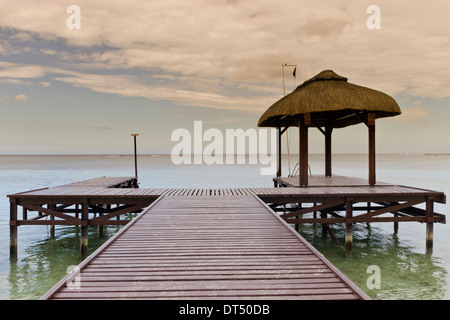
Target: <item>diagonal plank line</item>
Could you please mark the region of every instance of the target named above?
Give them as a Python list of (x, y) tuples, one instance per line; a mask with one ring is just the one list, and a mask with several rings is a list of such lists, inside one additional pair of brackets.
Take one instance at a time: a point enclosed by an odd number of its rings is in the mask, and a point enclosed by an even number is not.
[(146, 202), (142, 202), (135, 205), (129, 206), (128, 205), (123, 208), (114, 211), (105, 215), (92, 219), (91, 218), (91, 222), (97, 222), (107, 220), (118, 216), (122, 214), (133, 212), (148, 206), (151, 202), (150, 203)]
[(24, 205), (22, 206), (28, 209), (40, 212), (43, 212), (52, 216), (58, 217), (62, 219), (64, 219), (68, 221), (72, 221), (77, 224), (81, 223), (82, 220), (78, 218), (56, 211), (46, 208), (37, 205), (29, 204)]
[(363, 220), (367, 218), (373, 217), (379, 215), (390, 212), (392, 212), (406, 208), (411, 207), (417, 204), (424, 202), (423, 200), (416, 200), (414, 201), (409, 201), (405, 203), (396, 205), (393, 205), (364, 214), (354, 217), (354, 222), (358, 222), (359, 220)]
[(281, 216), (284, 219), (297, 216), (300, 215), (306, 214), (314, 211), (318, 211), (334, 207), (340, 205), (344, 204), (344, 202), (342, 201), (333, 201), (335, 202), (330, 202), (326, 203), (316, 206), (305, 208), (288, 213)]

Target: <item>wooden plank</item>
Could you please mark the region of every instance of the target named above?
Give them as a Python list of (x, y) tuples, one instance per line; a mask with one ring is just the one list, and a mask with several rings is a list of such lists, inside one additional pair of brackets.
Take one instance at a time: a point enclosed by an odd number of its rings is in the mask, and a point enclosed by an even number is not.
[(97, 252), (81, 269), (81, 280), (90, 284), (74, 292), (63, 284), (47, 297), (58, 299), (78, 299), (116, 298), (137, 299), (179, 298), (193, 299), (255, 297), (260, 298), (277, 299), (281, 297), (338, 298), (361, 298), (323, 260), (293, 234), (253, 196), (245, 195), (244, 191), (230, 190), (234, 196), (228, 196), (220, 189), (211, 189), (208, 196), (195, 196), (188, 190), (181, 189), (176, 196), (166, 196), (140, 215), (138, 221), (130, 224), (107, 246)]
[(75, 217), (67, 215), (57, 211), (46, 208), (40, 206), (29, 204), (25, 204), (27, 205), (22, 205), (27, 209), (46, 213), (46, 214), (60, 218), (72, 223), (73, 225), (81, 224), (81, 220)]
[(375, 216), (390, 212), (394, 212), (405, 208), (411, 207), (422, 202), (422, 201), (418, 200), (420, 201), (409, 201), (405, 203), (388, 206), (384, 208), (378, 209), (358, 216), (354, 218), (354, 221), (357, 222), (366, 220), (366, 222), (368, 218), (372, 218)]
[(319, 205), (305, 208), (284, 214), (282, 216), (284, 219), (296, 216), (301, 215), (315, 211), (319, 211), (324, 209), (328, 209), (342, 204), (344, 203), (340, 201), (336, 201), (332, 202), (326, 203)]
[(222, 290), (212, 289), (213, 290), (169, 291), (164, 290), (158, 291), (147, 291), (143, 290), (139, 291), (107, 291), (97, 292), (93, 291), (89, 292), (64, 292), (60, 293), (55, 296), (56, 299), (77, 299), (103, 298), (105, 299), (118, 297), (130, 299), (131, 298), (143, 298), (147, 299), (160, 298), (169, 298), (173, 297), (178, 298), (186, 298), (195, 297), (199, 298), (206, 297), (213, 297), (217, 298), (224, 297), (229, 297), (238, 298), (241, 296), (252, 295), (271, 296), (269, 295), (284, 296), (288, 295), (297, 296), (335, 295), (338, 294), (353, 294), (348, 288), (313, 288), (297, 289), (293, 288), (287, 289), (282, 289), (280, 288), (271, 290), (265, 289), (250, 289), (232, 290), (226, 289)]

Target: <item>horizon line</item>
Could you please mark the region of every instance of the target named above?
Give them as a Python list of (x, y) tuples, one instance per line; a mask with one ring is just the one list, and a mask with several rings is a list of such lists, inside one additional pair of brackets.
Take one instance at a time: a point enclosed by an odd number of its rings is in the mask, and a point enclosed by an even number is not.
[[(10, 153), (12, 154), (0, 154), (0, 156), (134, 156), (134, 153), (48, 153), (16, 154)], [(450, 155), (450, 153), (446, 152), (382, 152), (375, 155)], [(240, 156), (257, 156), (261, 154), (232, 154), (222, 153), (224, 154), (208, 155), (205, 156), (225, 156), (229, 155)], [(368, 155), (367, 153), (357, 152), (350, 152), (346, 153), (333, 153), (333, 155)], [(171, 153), (151, 153), (139, 154), (138, 152), (137, 156), (148, 156), (167, 155), (171, 155)], [(310, 153), (307, 155), (324, 155), (324, 153)], [(191, 154), (188, 156), (204, 156), (206, 155), (200, 154)], [(290, 153), (290, 155), (295, 155), (299, 155), (299, 153)], [(266, 156), (271, 156), (271, 154), (262, 154)], [(289, 155), (288, 153), (282, 153), (282, 155)]]

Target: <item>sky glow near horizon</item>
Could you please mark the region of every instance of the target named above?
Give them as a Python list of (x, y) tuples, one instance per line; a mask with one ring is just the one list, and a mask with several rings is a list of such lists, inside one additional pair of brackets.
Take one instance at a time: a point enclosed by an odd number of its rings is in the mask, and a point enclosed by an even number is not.
[[(0, 0), (0, 154), (66, 154), (133, 153), (131, 133), (138, 133), (139, 153), (170, 153), (176, 142), (171, 142), (171, 133), (178, 128), (193, 130), (194, 121), (202, 121), (204, 130), (214, 128), (221, 130), (255, 128), (262, 113), (283, 95), (281, 65), (285, 63), (298, 65), (295, 79), (292, 74), (293, 68), (285, 68), (286, 93), (323, 70), (330, 69), (347, 78), (349, 82), (383, 91), (396, 99), (404, 113), (400, 116), (377, 121), (377, 152), (416, 153), (450, 153), (450, 104), (450, 44), (448, 15), (450, 4), (446, 0), (428, 1), (298, 1), (241, 1), (182, 0), (122, 1), (44, 1)], [(367, 129), (362, 125), (336, 130), (333, 136), (333, 153), (367, 152)], [(370, 30), (365, 23), (370, 15), (365, 11), (373, 3), (381, 8), (381, 30)], [(73, 3), (81, 8), (80, 29), (68, 29), (66, 8)], [(323, 135), (317, 130), (310, 129), (310, 153), (322, 153), (324, 148)], [(298, 129), (291, 129), (291, 153), (298, 152)]]

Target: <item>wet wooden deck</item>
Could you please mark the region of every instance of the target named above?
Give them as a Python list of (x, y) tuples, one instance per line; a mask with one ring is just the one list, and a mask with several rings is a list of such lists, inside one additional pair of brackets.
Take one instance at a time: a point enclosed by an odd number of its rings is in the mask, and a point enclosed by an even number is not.
[(70, 275), (65, 278), (43, 297), (43, 299), (368, 299), (367, 295), (338, 270), (261, 201), (255, 195), (230, 195), (230, 189), (227, 195), (165, 195), (160, 198), (80, 265), (79, 289), (67, 285)]

